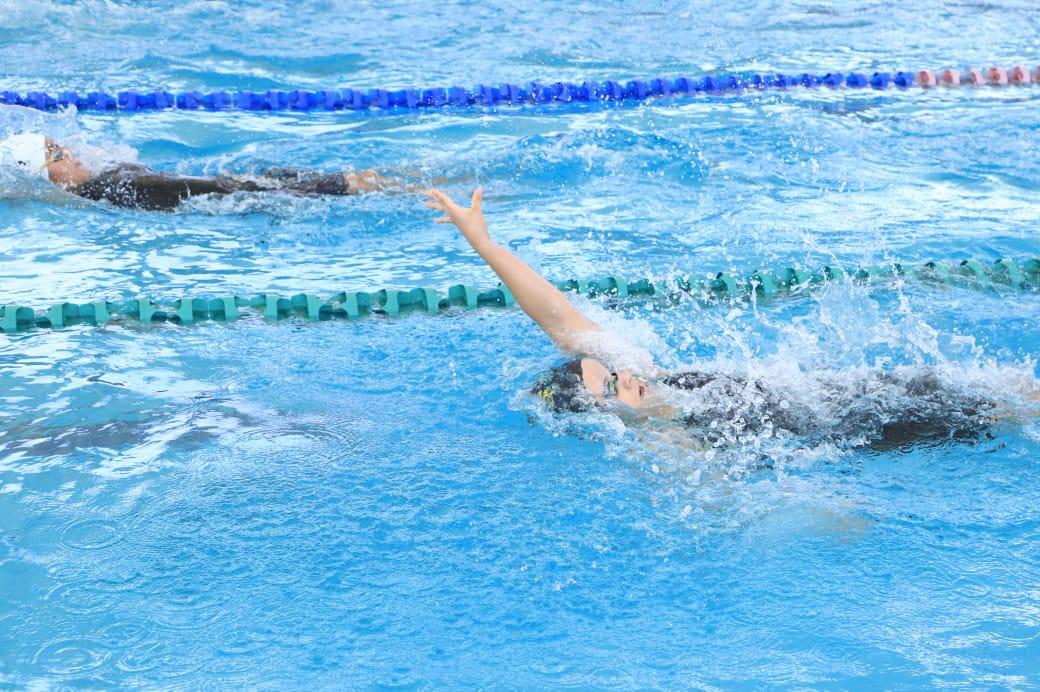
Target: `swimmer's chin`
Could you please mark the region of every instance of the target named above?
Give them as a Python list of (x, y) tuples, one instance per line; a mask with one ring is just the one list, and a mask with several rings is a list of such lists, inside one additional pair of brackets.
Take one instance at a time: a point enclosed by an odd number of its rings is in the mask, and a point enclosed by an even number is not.
[(650, 385), (639, 406), (631, 406), (615, 400), (611, 402), (611, 411), (626, 421), (644, 421), (652, 419), (660, 419), (669, 420), (677, 418), (682, 411), (671, 402), (667, 394), (667, 389), (661, 385)]

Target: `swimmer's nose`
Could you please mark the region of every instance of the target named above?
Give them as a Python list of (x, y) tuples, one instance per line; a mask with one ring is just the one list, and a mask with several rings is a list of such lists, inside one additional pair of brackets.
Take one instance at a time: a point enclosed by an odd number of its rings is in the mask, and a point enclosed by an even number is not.
[(638, 391), (642, 384), (641, 380), (630, 372), (619, 372), (619, 379), (626, 390), (627, 389), (633, 391)]

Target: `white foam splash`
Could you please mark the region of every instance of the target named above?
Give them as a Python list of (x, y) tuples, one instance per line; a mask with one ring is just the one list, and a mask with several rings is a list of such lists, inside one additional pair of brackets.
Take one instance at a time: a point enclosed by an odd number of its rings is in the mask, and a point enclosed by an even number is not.
[[(950, 403), (991, 402), (993, 407), (980, 414), (996, 423), (1024, 427), (1026, 434), (1035, 435), (1040, 414), (1040, 388), (1034, 356), (1009, 357), (989, 355), (970, 337), (948, 333), (933, 325), (901, 294), (894, 310), (884, 310), (861, 286), (834, 286), (812, 297), (808, 312), (778, 315), (771, 309), (704, 309), (694, 315), (677, 310), (657, 315), (663, 326), (644, 319), (630, 319), (584, 302), (583, 309), (606, 329), (626, 336), (675, 370), (709, 373), (725, 385), (681, 390), (658, 386), (655, 394), (685, 417), (699, 421), (693, 428), (674, 422), (649, 419), (623, 407), (605, 407), (584, 414), (552, 416), (532, 396), (516, 403), (556, 434), (575, 434), (604, 440), (608, 456), (635, 462), (656, 476), (671, 478), (673, 486), (698, 488), (713, 479), (741, 477), (763, 470), (776, 474), (843, 457), (875, 440), (883, 425), (916, 410), (928, 413), (936, 400)], [(794, 433), (774, 418), (800, 414), (806, 433)], [(933, 381), (937, 389), (920, 394), (908, 382)], [(712, 357), (696, 359), (692, 353), (707, 346), (716, 350)], [(767, 353), (762, 351), (763, 331), (770, 334)]]
[[(20, 106), (0, 105), (0, 139), (22, 132), (31, 132), (45, 135), (66, 148), (93, 174), (123, 163), (137, 162), (138, 154), (136, 149), (121, 143), (88, 142), (77, 121), (77, 109), (73, 106), (52, 113)], [(71, 197), (38, 176), (29, 175), (16, 167), (0, 167), (0, 198), (19, 198), (42, 199), (59, 204)]]

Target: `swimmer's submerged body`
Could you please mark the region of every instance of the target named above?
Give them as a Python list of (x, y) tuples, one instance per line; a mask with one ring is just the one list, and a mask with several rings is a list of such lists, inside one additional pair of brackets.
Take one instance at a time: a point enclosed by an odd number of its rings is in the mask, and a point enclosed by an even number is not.
[(78, 196), (96, 201), (106, 201), (120, 207), (170, 211), (187, 199), (203, 195), (225, 195), (241, 192), (278, 192), (299, 196), (345, 196), (383, 189), (387, 180), (372, 170), (355, 173), (326, 174), (287, 168), (267, 169), (256, 175), (245, 175), (205, 177), (191, 177), (153, 171), (143, 166), (132, 164), (125, 164), (106, 170), (79, 183), (63, 186), (65, 190)]
[[(997, 401), (944, 382), (933, 369), (922, 367), (855, 373), (816, 373), (811, 388), (813, 401), (801, 401), (756, 378), (705, 371), (666, 373), (653, 364), (649, 354), (626, 343), (622, 335), (607, 332), (584, 315), (554, 286), (516, 256), (491, 240), (481, 206), (482, 190), (475, 191), (470, 208), (461, 207), (439, 190), (430, 190), (427, 206), (445, 213), (437, 223), (453, 223), (510, 290), (520, 306), (561, 350), (577, 357), (541, 376), (531, 391), (557, 412), (578, 412), (598, 408), (615, 411), (626, 420), (670, 420), (685, 427), (691, 440), (706, 446), (735, 443), (748, 436), (789, 436), (810, 441), (830, 441), (845, 446), (866, 445), (878, 449), (902, 448), (920, 442), (979, 439), (1007, 413)], [(624, 364), (629, 367), (610, 367), (608, 363)]]
[(223, 175), (212, 177), (185, 176), (155, 171), (137, 164), (121, 164), (109, 166), (94, 174), (67, 149), (41, 134), (22, 133), (0, 141), (0, 162), (18, 167), (32, 174), (42, 177), (67, 192), (91, 200), (108, 202), (119, 207), (169, 211), (191, 197), (206, 195), (225, 195), (241, 192), (276, 192), (299, 196), (347, 196), (382, 190), (394, 186), (394, 181), (371, 170), (343, 173), (320, 173), (289, 168), (270, 168), (256, 175)]

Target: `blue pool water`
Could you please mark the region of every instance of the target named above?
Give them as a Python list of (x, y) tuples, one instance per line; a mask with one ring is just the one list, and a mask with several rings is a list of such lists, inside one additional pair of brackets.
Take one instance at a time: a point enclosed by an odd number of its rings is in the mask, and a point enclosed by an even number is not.
[[(753, 374), (812, 401), (824, 376), (851, 383), (868, 370), (927, 363), (956, 385), (1003, 401), (1010, 416), (976, 444), (925, 445), (900, 452), (760, 437), (701, 452), (602, 414), (552, 418), (526, 393), (538, 373), (558, 360), (552, 345), (515, 309), (325, 323), (242, 321), (193, 327), (83, 327), (0, 335), (0, 686), (291, 687), (393, 686), (1034, 686), (1040, 683), (1040, 424), (1026, 394), (1037, 387), (1040, 299), (1036, 292), (909, 283), (835, 287), (791, 300), (656, 310), (576, 299), (606, 325), (628, 331), (663, 363)], [(210, 174), (284, 164), (331, 171), (374, 166), (462, 195), (483, 184), (492, 234), (549, 277), (654, 276), (773, 267), (1038, 257), (1040, 89), (774, 93), (675, 100), (636, 106), (449, 110), (419, 113), (87, 113), (59, 125), (158, 169)], [(6, 3), (0, 15), (1, 90), (233, 89), (372, 87), (538, 80), (622, 79), (735, 70), (846, 71), (1040, 62), (1035, 49), (1040, 20), (1030, 3), (749, 3), (482, 3), (456, 0), (425, 8), (401, 1), (361, 7), (345, 3)], [(173, 214), (115, 210), (4, 179), (0, 189), (0, 302), (44, 306), (61, 301), (274, 291), (294, 293), (493, 282), (491, 271), (411, 194), (323, 200), (250, 197), (197, 201)]]

